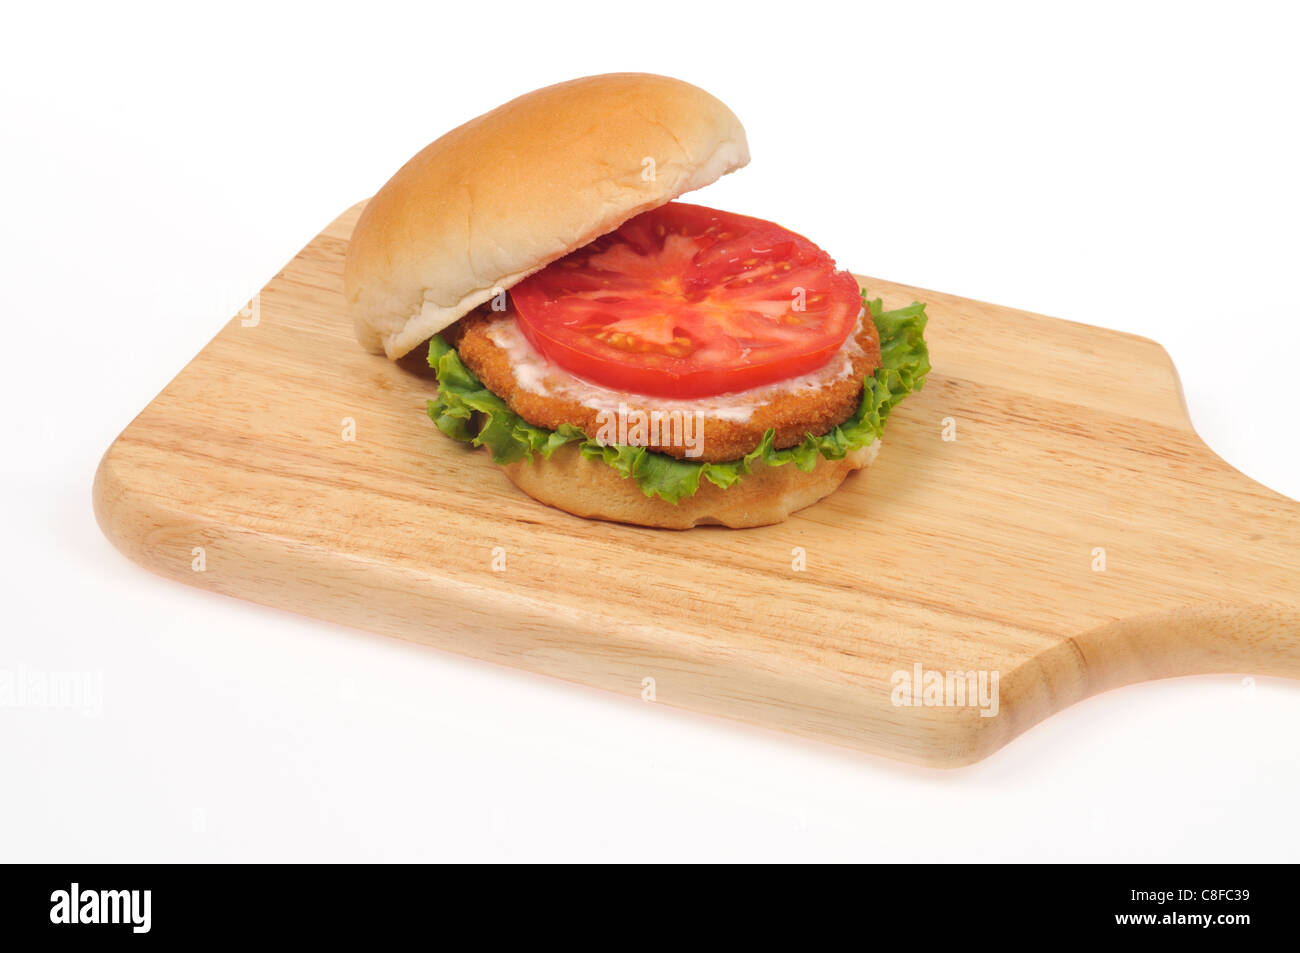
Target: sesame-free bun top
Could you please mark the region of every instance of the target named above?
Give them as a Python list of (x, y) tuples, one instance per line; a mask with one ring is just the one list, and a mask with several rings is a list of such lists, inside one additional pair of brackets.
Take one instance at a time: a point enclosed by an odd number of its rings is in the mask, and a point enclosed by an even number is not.
[(412, 158), (370, 200), (353, 231), (345, 267), (345, 291), (360, 343), (396, 360), (488, 299), (553, 261), (611, 231), (631, 217), (712, 182), (749, 162), (745, 131), (734, 114), (717, 98), (685, 82), (652, 74), (616, 73), (571, 80), (523, 95), (443, 135)]

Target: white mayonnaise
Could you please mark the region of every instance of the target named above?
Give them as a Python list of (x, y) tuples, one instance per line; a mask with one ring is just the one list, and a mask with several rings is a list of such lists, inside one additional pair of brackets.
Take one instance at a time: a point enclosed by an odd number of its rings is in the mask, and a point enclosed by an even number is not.
[(640, 409), (669, 413), (676, 411), (695, 413), (706, 419), (742, 423), (749, 420), (755, 409), (769, 403), (777, 396), (815, 391), (831, 383), (852, 376), (853, 359), (863, 353), (856, 339), (861, 326), (860, 322), (841, 347), (823, 367), (807, 374), (740, 392), (686, 400), (665, 399), (608, 388), (582, 379), (547, 361), (521, 333), (512, 311), (496, 314), (484, 330), (489, 340), (507, 353), (518, 385), (524, 390), (538, 395), (573, 401), (591, 409), (615, 414)]

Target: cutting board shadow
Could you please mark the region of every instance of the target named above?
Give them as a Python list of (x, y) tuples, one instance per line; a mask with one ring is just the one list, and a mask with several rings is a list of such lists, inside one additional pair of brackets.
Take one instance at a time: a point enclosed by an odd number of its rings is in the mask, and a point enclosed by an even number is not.
[(1146, 679), (1219, 672), (1300, 677), (1300, 505), (1250, 480), (1220, 459), (1195, 435), (1167, 352), (1150, 340), (868, 278), (860, 280), (889, 307), (926, 301), (934, 370), (926, 387), (894, 412), (876, 465), (783, 524), (748, 530), (659, 531), (578, 519), (525, 498), (486, 458), (438, 434), (423, 412), (435, 385), (416, 359), (396, 365), (357, 346), (341, 300), (342, 260), (359, 205), (332, 223), (202, 350), (109, 447), (94, 480), (94, 505), (103, 532), (129, 557), (161, 575), (232, 596), (682, 708), (712, 713), (919, 763), (951, 767), (979, 760), (1052, 713), (1097, 692)]

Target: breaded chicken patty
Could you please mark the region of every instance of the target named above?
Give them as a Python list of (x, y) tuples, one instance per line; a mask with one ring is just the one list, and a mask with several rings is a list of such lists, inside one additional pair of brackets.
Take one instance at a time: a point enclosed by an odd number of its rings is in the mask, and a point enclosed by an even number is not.
[(660, 434), (651, 429), (643, 445), (671, 456), (711, 462), (731, 462), (756, 448), (767, 430), (774, 429), (776, 449), (799, 445), (808, 433), (822, 435), (852, 416), (860, 401), (864, 378), (881, 364), (880, 342), (874, 323), (864, 315), (854, 333), (823, 368), (803, 376), (735, 394), (676, 401), (615, 391), (583, 381), (544, 360), (519, 332), (512, 312), (496, 313), (482, 309), (460, 320), (454, 344), (461, 358), (489, 390), (504, 399), (511, 409), (531, 424), (552, 430), (567, 422), (595, 438), (609, 414), (622, 406), (630, 412), (698, 412), (702, 438), (692, 448), (672, 439), (666, 426)]

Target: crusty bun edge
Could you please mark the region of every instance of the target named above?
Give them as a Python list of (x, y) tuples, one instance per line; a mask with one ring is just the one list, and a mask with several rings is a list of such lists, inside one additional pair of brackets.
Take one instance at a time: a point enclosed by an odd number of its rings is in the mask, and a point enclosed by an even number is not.
[(631, 217), (712, 182), (749, 162), (748, 144), (740, 121), (719, 99), (685, 82), (653, 74), (617, 73), (569, 81), (528, 93), (445, 134), (412, 158), (371, 198), (354, 229), (345, 264), (344, 289), (360, 344), (396, 360), (473, 309), (549, 263), (611, 231)]
[(697, 492), (673, 505), (657, 497), (647, 497), (630, 478), (625, 478), (605, 462), (584, 458), (574, 443), (558, 448), (548, 460), (536, 454), (531, 461), (506, 464), (503, 469), (514, 484), (534, 499), (578, 516), (666, 529), (684, 529), (711, 524), (739, 529), (782, 522), (793, 512), (817, 502), (835, 491), (851, 472), (871, 465), (880, 449), (879, 439), (870, 445), (850, 453), (840, 460), (820, 459), (813, 471), (805, 473), (791, 463), (777, 467), (758, 465), (735, 485), (724, 490), (703, 479)]

